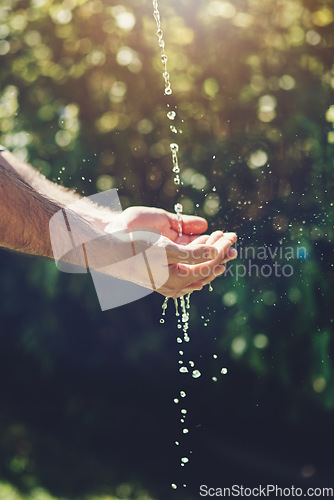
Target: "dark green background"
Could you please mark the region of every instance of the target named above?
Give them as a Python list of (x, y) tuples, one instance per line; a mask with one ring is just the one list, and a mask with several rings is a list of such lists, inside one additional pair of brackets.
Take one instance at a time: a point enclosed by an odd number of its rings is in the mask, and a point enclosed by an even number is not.
[[(179, 373), (176, 319), (170, 302), (165, 324), (160, 324), (162, 297), (156, 294), (115, 310), (101, 313), (90, 277), (58, 273), (55, 263), (1, 251), (0, 320), (0, 453), (0, 499), (139, 499), (199, 498), (199, 484), (228, 488), (231, 484), (333, 487), (333, 411), (334, 407), (333, 352), (333, 156), (334, 18), (333, 3), (325, 0), (236, 0), (230, 3), (204, 0), (159, 1), (174, 95), (165, 98), (151, 1), (130, 0), (120, 3), (104, 0), (24, 1), (2, 0), (0, 6), (0, 141), (53, 180), (87, 195), (116, 186), (124, 208), (131, 205), (158, 206), (170, 210), (179, 198), (173, 187), (169, 146), (172, 136), (166, 116), (166, 105), (177, 106), (181, 168), (184, 182), (181, 199), (187, 212), (207, 217), (211, 229), (236, 230), (240, 246), (307, 248), (307, 259), (278, 260), (278, 264), (294, 266), (291, 278), (247, 276), (238, 280), (231, 276), (216, 279), (213, 293), (206, 289), (191, 298), (190, 343), (184, 349), (186, 359), (195, 361), (203, 376), (197, 380)], [(173, 442), (180, 437), (179, 406), (172, 404), (180, 389), (186, 389), (189, 433), (177, 448)], [(132, 29), (122, 29), (122, 12), (132, 12), (136, 21)], [(192, 450), (191, 461), (182, 469), (178, 462)], [(268, 159), (259, 168), (251, 168), (259, 155)], [(130, 61), (120, 65), (122, 47)], [(182, 486), (174, 493), (169, 486), (173, 481)], [(228, 375), (220, 375), (221, 367), (228, 367)], [(274, 265), (271, 259), (255, 263)]]

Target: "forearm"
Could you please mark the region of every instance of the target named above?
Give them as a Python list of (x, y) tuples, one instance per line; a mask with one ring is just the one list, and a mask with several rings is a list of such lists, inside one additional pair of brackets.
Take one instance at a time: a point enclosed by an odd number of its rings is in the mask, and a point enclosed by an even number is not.
[[(37, 192), (49, 199), (57, 202), (64, 206), (79, 200), (82, 199), (80, 195), (74, 191), (66, 188), (49, 180), (32, 166), (22, 161), (9, 151), (7, 150), (1, 152), (1, 155), (8, 165), (9, 165), (12, 172), (17, 174), (17, 176)], [(3, 164), (3, 162), (0, 157), (0, 164)]]
[[(89, 242), (90, 266), (97, 269), (117, 256), (122, 250), (123, 245), (116, 245), (113, 236), (106, 238), (105, 232), (101, 231), (115, 215), (109, 209), (97, 206), (82, 198), (77, 194), (49, 181), (30, 166), (17, 159), (14, 155), (7, 151), (0, 151), (0, 246), (24, 253), (59, 259), (63, 261), (80, 267), (88, 265), (82, 254), (82, 248), (80, 242)], [(49, 225), (51, 218), (58, 212), (59, 217), (54, 218), (51, 244)], [(78, 210), (63, 209), (79, 201)], [(64, 224), (64, 213), (67, 218)], [(73, 244), (70, 249), (69, 241)]]
[(26, 180), (24, 168), (21, 175), (19, 171), (19, 166), (16, 158), (8, 152), (5, 151), (0, 153), (0, 246), (21, 252), (48, 257), (52, 257), (52, 251), (48, 227), (50, 218), (61, 208), (59, 204), (49, 199), (36, 190), (30, 183), (29, 175)]

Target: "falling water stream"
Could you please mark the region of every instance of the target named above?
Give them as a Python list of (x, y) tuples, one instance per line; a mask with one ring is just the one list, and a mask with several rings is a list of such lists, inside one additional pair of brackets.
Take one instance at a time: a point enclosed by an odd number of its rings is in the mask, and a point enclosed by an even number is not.
[[(177, 327), (180, 332), (177, 337), (179, 360), (179, 372), (183, 374), (191, 372), (192, 378), (196, 379), (202, 376), (200, 370), (196, 369), (194, 361), (189, 360), (187, 364), (184, 361), (184, 352), (182, 344), (186, 347), (190, 340), (188, 332), (189, 326), (190, 300), (190, 293), (177, 299), (174, 299), (175, 313), (177, 320)], [(165, 44), (161, 27), (161, 22), (158, 4), (158, 0), (153, 0), (153, 15), (156, 21), (157, 29), (156, 33), (161, 53), (161, 60), (163, 67), (163, 77), (165, 86), (164, 93), (167, 97), (172, 94), (172, 89), (167, 64), (168, 59), (165, 50)], [(181, 185), (179, 159), (178, 155), (179, 151), (179, 146), (174, 140), (170, 142), (170, 147), (172, 162), (172, 172), (174, 176), (173, 180), (178, 194)], [(184, 390), (180, 390), (177, 397), (174, 398), (174, 403), (181, 406), (180, 413), (180, 421), (182, 425), (182, 435), (186, 435), (190, 432), (186, 422), (188, 411), (185, 407), (184, 400), (186, 393)], [(180, 132), (174, 125), (177, 114), (176, 110), (171, 110), (171, 106), (167, 102), (167, 119), (174, 123), (169, 127), (172, 134), (178, 134)], [(178, 235), (182, 236), (183, 231), (182, 222), (183, 205), (179, 202), (174, 205), (174, 209), (177, 216), (178, 226)], [(160, 323), (164, 323), (169, 298), (167, 296), (163, 302)], [(183, 467), (189, 462), (189, 456), (181, 456), (180, 461), (180, 466)], [(227, 368), (222, 368), (219, 372), (223, 375), (227, 375)], [(175, 482), (170, 485), (174, 490), (179, 487)], [(213, 353), (213, 358), (217, 361), (218, 355)], [(212, 382), (217, 382), (217, 377), (212, 377)], [(180, 446), (180, 441), (175, 441), (175, 446)], [(209, 319), (205, 319), (204, 326), (207, 326)], [(213, 290), (210, 283), (209, 291)], [(188, 485), (182, 484), (183, 488)], [(189, 454), (193, 453), (189, 450)]]
[[(181, 348), (182, 343), (187, 343), (191, 340), (188, 333), (189, 325), (190, 293), (185, 296), (181, 296), (179, 299), (174, 299), (175, 310), (175, 314), (177, 318), (177, 326), (179, 330), (182, 330), (182, 334), (177, 336), (177, 342)], [(172, 89), (167, 64), (168, 59), (165, 50), (165, 44), (161, 27), (161, 22), (158, 4), (158, 0), (153, 0), (153, 15), (156, 22), (158, 42), (161, 53), (161, 60), (163, 67), (163, 76), (165, 87), (164, 94), (168, 96), (172, 94)], [(180, 177), (180, 170), (178, 154), (179, 152), (179, 146), (174, 140), (170, 144), (170, 148), (172, 160), (172, 172), (174, 176), (173, 180), (178, 194), (181, 182)], [(178, 352), (180, 357), (179, 362), (179, 373), (188, 373), (192, 370), (192, 378), (200, 378), (201, 372), (195, 368), (195, 364), (192, 360), (188, 362), (190, 371), (183, 361), (184, 351), (180, 349)], [(182, 217), (183, 207), (181, 203), (175, 203), (174, 208), (178, 222), (178, 235), (182, 237)], [(167, 118), (174, 123), (170, 125), (170, 129), (173, 134), (178, 134), (179, 130), (175, 127), (174, 122), (177, 115), (176, 111), (170, 109), (170, 105), (167, 103)], [(186, 425), (186, 417), (188, 412), (183, 403), (180, 413), (180, 421), (182, 425), (182, 435), (188, 434), (189, 430)], [(166, 311), (168, 303), (168, 297), (166, 297), (162, 305), (162, 316), (159, 323), (164, 323)], [(180, 459), (180, 464), (183, 468), (189, 461), (189, 457), (183, 455)], [(185, 391), (181, 390), (179, 394), (182, 399), (186, 397)], [(175, 396), (174, 404), (180, 404), (180, 398)], [(177, 484), (172, 483), (171, 487), (177, 490)], [(180, 445), (180, 441), (175, 441), (176, 446)], [(185, 483), (182, 487), (186, 487)]]

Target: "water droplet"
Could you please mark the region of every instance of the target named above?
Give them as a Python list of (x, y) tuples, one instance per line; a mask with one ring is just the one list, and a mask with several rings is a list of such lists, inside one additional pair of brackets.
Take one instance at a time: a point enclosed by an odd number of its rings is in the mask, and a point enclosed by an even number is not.
[(225, 375), (229, 372), (228, 371), (227, 368), (222, 368), (221, 371), (222, 374)]
[(217, 380), (217, 377), (213, 376), (215, 377), (212, 377), (212, 381), (215, 382), (217, 382), (218, 378)]
[(199, 378), (201, 376), (201, 372), (198, 370), (194, 370), (192, 373), (192, 377), (195, 378)]
[(181, 413), (184, 414), (188, 413), (187, 412), (187, 410), (185, 409), (181, 409)]
[(177, 489), (177, 485), (174, 483), (171, 484), (172, 489)]
[(171, 143), (170, 146), (171, 151), (179, 152), (177, 151), (179, 151), (179, 147), (178, 144), (175, 143)]
[(180, 396), (184, 398), (185, 396), (186, 398), (186, 393), (184, 391), (180, 391)]
[(186, 434), (189, 433), (189, 429), (185, 428), (184, 428), (182, 432), (184, 433), (182, 434)]
[(179, 337), (178, 336), (177, 341), (178, 343), (182, 343), (182, 339)]
[(173, 400), (175, 404), (179, 403), (179, 399), (178, 398), (174, 398), (174, 400)]
[(161, 325), (162, 324), (166, 321), (162, 318), (160, 320)]
[(188, 463), (189, 461), (190, 460), (186, 457), (182, 457), (181, 460), (183, 463)]
[(174, 299), (175, 311), (175, 315), (178, 317), (180, 314), (178, 308), (178, 300), (176, 299)]
[(213, 358), (216, 359), (218, 358), (217, 354), (213, 354)]
[(168, 303), (169, 297), (165, 297), (164, 301), (162, 305), (162, 314), (164, 315), (166, 314), (166, 310), (168, 306)]
[(182, 373), (188, 373), (188, 368), (183, 366), (184, 367), (182, 367), (178, 370)]
[(175, 445), (179, 446), (180, 443), (177, 441), (175, 441)]
[(171, 120), (174, 120), (176, 116), (176, 112), (174, 111), (170, 111), (167, 113), (167, 117)]
[(192, 367), (196, 366), (194, 365), (196, 364), (192, 361), (189, 361), (189, 365)]

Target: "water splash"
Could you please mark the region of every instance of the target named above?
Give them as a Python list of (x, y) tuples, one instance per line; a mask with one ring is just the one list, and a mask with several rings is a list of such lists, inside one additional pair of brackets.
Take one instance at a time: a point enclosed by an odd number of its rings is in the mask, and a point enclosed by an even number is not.
[[(174, 184), (179, 186), (180, 182), (180, 170), (178, 156), (179, 147), (177, 143), (172, 142), (171, 144), (170, 142), (170, 148), (172, 155), (172, 163), (173, 167), (172, 168), (172, 172), (175, 174), (174, 179)], [(174, 134), (175, 132), (176, 131), (177, 134), (177, 130), (174, 126), (173, 130)], [(180, 205), (182, 208), (182, 205), (178, 203), (177, 205)]]
[(175, 310), (175, 314), (177, 317), (180, 316), (178, 308), (178, 300), (176, 299), (174, 299)]
[(192, 373), (192, 377), (195, 378), (199, 378), (201, 376), (201, 372), (200, 371), (196, 369), (196, 371), (195, 369)]
[(165, 95), (172, 95), (172, 90), (170, 82), (170, 77), (167, 66), (167, 62), (168, 58), (165, 52), (165, 43), (163, 37), (163, 32), (161, 26), (160, 14), (157, 0), (153, 0), (153, 9), (154, 7), (153, 15), (157, 25), (157, 29), (156, 34), (158, 38), (158, 41), (161, 52), (161, 61), (163, 65), (163, 76), (165, 84)]
[(181, 295), (180, 300), (182, 315), (182, 328), (184, 336), (184, 341), (189, 343), (190, 339), (190, 338), (188, 334), (189, 322), (189, 313), (187, 308), (186, 305), (185, 297)]
[(182, 204), (178, 203), (177, 202), (174, 206), (174, 209), (177, 215), (178, 225), (178, 235), (181, 236), (182, 236), (182, 215), (183, 208)]
[[(162, 316), (164, 316), (166, 315), (166, 310), (168, 306), (168, 303), (169, 297), (165, 297), (164, 301), (162, 305)], [(165, 321), (166, 320), (162, 317), (161, 316), (160, 323), (162, 323), (162, 325)]]
[[(165, 50), (165, 46), (158, 3), (158, 0), (153, 0), (153, 14), (157, 27), (156, 33), (161, 54), (161, 61), (163, 66), (164, 94), (168, 96), (172, 94), (172, 90), (167, 62), (168, 58)], [(185, 297), (183, 296), (178, 299), (174, 299), (175, 309), (175, 314), (177, 318), (177, 326), (180, 331), (182, 328), (183, 340), (179, 335), (176, 340), (178, 344), (185, 342), (189, 342), (190, 338), (188, 334), (189, 323), (190, 293)], [(172, 171), (174, 175), (173, 180), (177, 193), (181, 182), (179, 160), (178, 156), (179, 148), (178, 142), (170, 141), (170, 148), (172, 159)], [(181, 203), (175, 203), (174, 209), (177, 216), (178, 228), (178, 236), (181, 237), (183, 233), (182, 218), (183, 207)], [(164, 318), (167, 308), (168, 298), (166, 297), (162, 305), (162, 316), (159, 322), (164, 323)], [(173, 123), (177, 115), (175, 110), (168, 109), (167, 114), (167, 118)], [(188, 368), (183, 364), (183, 360), (179, 358), (179, 364), (184, 365), (179, 368), (179, 373), (189, 373)], [(174, 123), (169, 125), (170, 131), (174, 136), (178, 134), (178, 130)], [(195, 379), (202, 374), (197, 370), (193, 370), (194, 362), (191, 362), (192, 375)], [(181, 411), (182, 415), (181, 423), (184, 424), (187, 411), (184, 407)], [(181, 466), (184, 466), (189, 461), (189, 457), (181, 457)], [(186, 392), (180, 391), (180, 398), (186, 398)], [(185, 427), (182, 430), (183, 434), (187, 434), (190, 430)], [(173, 483), (170, 485), (173, 489), (177, 488), (177, 484)], [(179, 399), (174, 397), (174, 403), (179, 403)], [(179, 355), (183, 357), (183, 351), (179, 351)], [(175, 441), (175, 445), (179, 446), (179, 441)], [(180, 303), (181, 315), (179, 311), (179, 305)], [(166, 108), (170, 108), (169, 103)], [(187, 485), (183, 484), (184, 488)]]
[[(167, 63), (168, 59), (167, 55), (165, 51), (165, 44), (161, 24), (161, 20), (158, 3), (158, 0), (153, 0), (153, 16), (156, 22), (157, 28), (156, 34), (158, 38), (158, 43), (160, 48), (161, 56), (161, 60), (163, 67), (163, 71), (162, 75), (164, 80), (165, 89), (164, 90), (164, 94), (168, 96), (172, 94), (172, 88), (170, 80), (170, 75), (168, 71), (168, 67)], [(179, 148), (177, 144), (171, 142), (170, 147), (172, 154), (172, 160), (173, 166), (172, 170), (174, 174), (174, 185), (179, 186), (181, 182), (180, 177), (180, 171), (177, 152)], [(168, 119), (175, 120), (176, 116), (176, 112), (172, 110), (168, 110), (167, 115)], [(177, 134), (178, 132), (177, 128), (173, 125), (169, 127), (172, 133)]]

